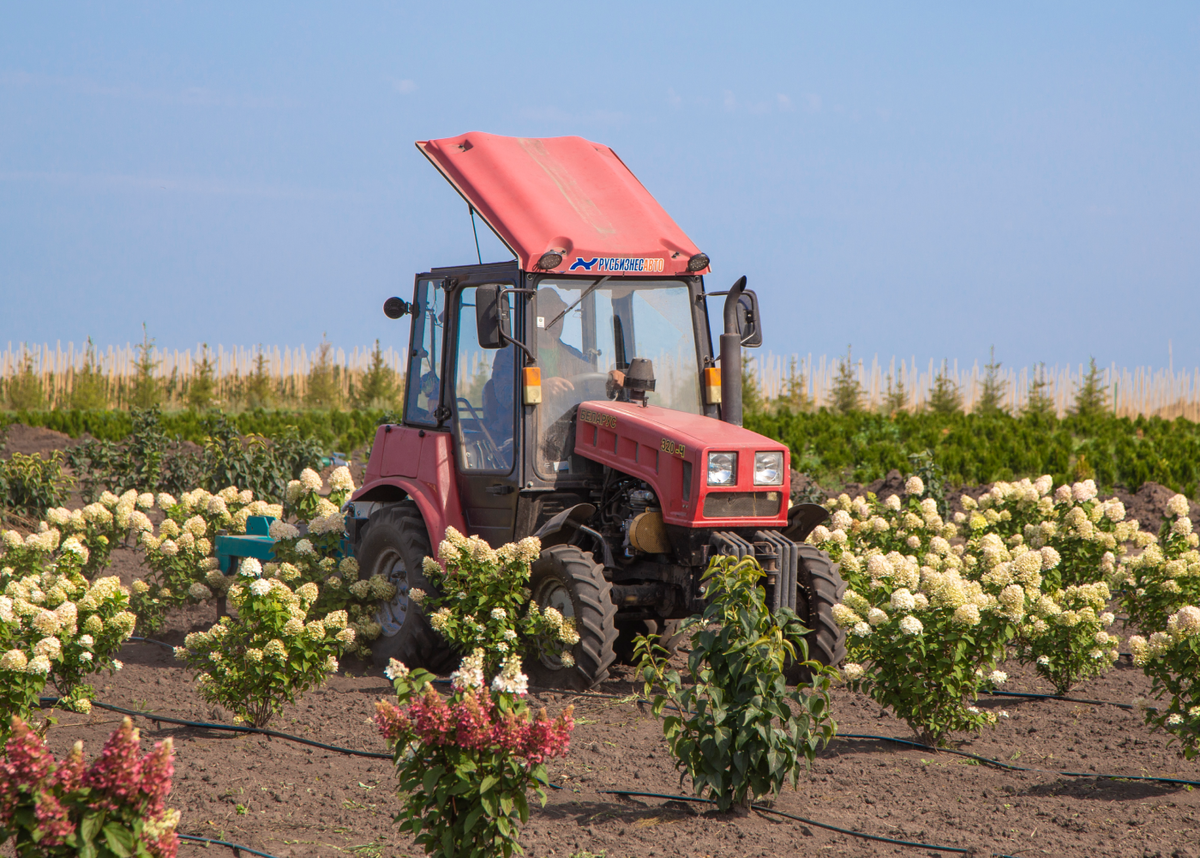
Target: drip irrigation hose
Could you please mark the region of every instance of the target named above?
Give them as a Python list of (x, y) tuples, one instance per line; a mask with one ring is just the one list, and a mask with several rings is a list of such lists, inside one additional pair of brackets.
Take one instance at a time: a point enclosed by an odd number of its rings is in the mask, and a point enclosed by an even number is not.
[[(165, 723), (194, 728), (263, 735), (353, 756), (392, 760), (392, 755), (378, 752), (361, 751), (332, 745), (276, 731), (244, 725), (230, 725), (218, 723), (190, 721), (156, 714), (132, 710), (92, 700), (92, 706), (125, 715), (141, 717), (156, 723)], [(40, 699), (40, 704), (44, 707), (57, 705), (59, 698), (48, 697)]]
[(980, 693), (996, 696), (1030, 699), (1042, 699), (1055, 700), (1093, 705), (1106, 705), (1133, 711), (1134, 705), (1109, 701), (1079, 698), (1050, 694), (1046, 694), (981, 690)]
[(880, 741), (893, 743), (938, 753), (946, 753), (973, 759), (981, 763), (1008, 770), (1056, 775), (1068, 777), (1080, 777), (1110, 780), (1142, 781), (1181, 785), (1192, 787), (1200, 787), (1200, 781), (1154, 776), (1119, 775), (1090, 772), (1076, 772), (1019, 766), (968, 752), (949, 748), (938, 748), (911, 740), (877, 735), (844, 733), (835, 735), (835, 739)]
[(146, 643), (165, 647), (174, 650), (176, 646), (162, 641), (142, 637), (134, 636), (127, 639), (127, 642)]
[(214, 845), (225, 846), (231, 848), (236, 856), (245, 853), (263, 858), (277, 858), (269, 853), (258, 851), (246, 846), (221, 840), (181, 834), (176, 834), (181, 841), (189, 841), (203, 844), (206, 848), (210, 845)]
[[(895, 845), (961, 854), (978, 854), (976, 850), (967, 848), (944, 846), (901, 840), (842, 828), (827, 823), (823, 823), (803, 817), (756, 804), (750, 804), (751, 809), (764, 813), (775, 814), (816, 827), (859, 838)], [(632, 797), (644, 797), (698, 803), (716, 804), (712, 799), (696, 797), (623, 790), (605, 790), (600, 793)], [(1013, 856), (998, 853), (996, 858), (1013, 858)]]

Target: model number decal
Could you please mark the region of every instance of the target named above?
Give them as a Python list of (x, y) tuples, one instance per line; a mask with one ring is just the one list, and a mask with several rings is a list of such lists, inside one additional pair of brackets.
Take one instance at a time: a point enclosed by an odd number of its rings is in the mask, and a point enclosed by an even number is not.
[(676, 442), (671, 439), (665, 437), (661, 439), (660, 449), (670, 455), (674, 455), (683, 458), (686, 452), (686, 445)]
[(604, 428), (615, 429), (617, 424), (616, 417), (587, 410), (581, 409), (579, 412), (579, 419), (581, 422), (593, 424)]

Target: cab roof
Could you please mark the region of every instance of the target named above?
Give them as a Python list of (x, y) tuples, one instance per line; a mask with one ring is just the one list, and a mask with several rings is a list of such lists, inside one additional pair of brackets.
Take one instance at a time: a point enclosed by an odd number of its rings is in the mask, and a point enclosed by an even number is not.
[[(700, 251), (611, 149), (579, 137), (535, 138), (509, 137), (471, 131), (458, 137), (416, 142), (417, 146), (519, 259), (522, 269), (598, 275), (686, 275), (688, 260)], [(538, 269), (539, 260), (550, 250), (563, 256), (560, 265)], [(704, 274), (708, 267), (690, 273)]]

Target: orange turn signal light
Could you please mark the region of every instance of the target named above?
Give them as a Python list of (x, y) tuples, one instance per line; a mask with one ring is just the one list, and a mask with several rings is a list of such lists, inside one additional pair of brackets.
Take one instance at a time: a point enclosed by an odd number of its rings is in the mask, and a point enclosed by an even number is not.
[(722, 403), (720, 369), (713, 367), (703, 369), (704, 379), (705, 399), (707, 404), (712, 405), (717, 405)]
[(527, 367), (522, 370), (523, 374), (523, 401), (525, 405), (533, 405), (542, 403), (541, 371), (539, 367)]

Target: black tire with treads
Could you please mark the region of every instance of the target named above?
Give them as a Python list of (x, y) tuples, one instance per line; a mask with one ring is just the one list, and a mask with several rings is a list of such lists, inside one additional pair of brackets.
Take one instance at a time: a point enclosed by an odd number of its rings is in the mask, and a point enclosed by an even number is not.
[[(839, 568), (826, 553), (808, 544), (798, 543), (799, 558), (797, 581), (797, 599), (796, 612), (800, 619), (811, 631), (805, 638), (808, 649), (808, 658), (826, 666), (839, 666), (846, 654), (846, 631), (837, 625), (833, 617), (833, 606), (841, 601), (847, 585), (841, 578)], [(798, 663), (791, 663), (787, 669), (787, 680), (794, 685), (811, 679), (810, 672)]]
[(572, 545), (558, 545), (545, 549), (531, 567), (530, 587), (533, 599), (540, 609), (555, 607), (565, 616), (573, 617), (580, 641), (570, 650), (576, 664), (567, 668), (555, 657), (530, 655), (523, 661), (531, 686), (585, 690), (606, 679), (615, 657), (614, 646), (617, 639), (616, 608), (612, 600), (610, 583), (604, 578), (603, 566), (595, 561), (592, 554)]
[[(415, 503), (408, 499), (399, 503), (378, 509), (371, 515), (363, 537), (355, 549), (360, 569), (360, 578), (382, 575), (397, 587), (398, 593), (393, 605), (391, 619), (395, 619), (395, 606), (403, 602), (405, 609), (403, 622), (393, 634), (380, 636), (372, 645), (373, 662), (378, 666), (386, 666), (392, 657), (412, 668), (423, 668), (435, 673), (445, 673), (453, 669), (460, 660), (447, 641), (430, 626), (422, 608), (408, 598), (408, 589), (419, 588), (428, 593), (437, 592), (422, 571), (422, 559), (433, 554), (425, 523)], [(389, 609), (381, 606), (381, 613)]]

